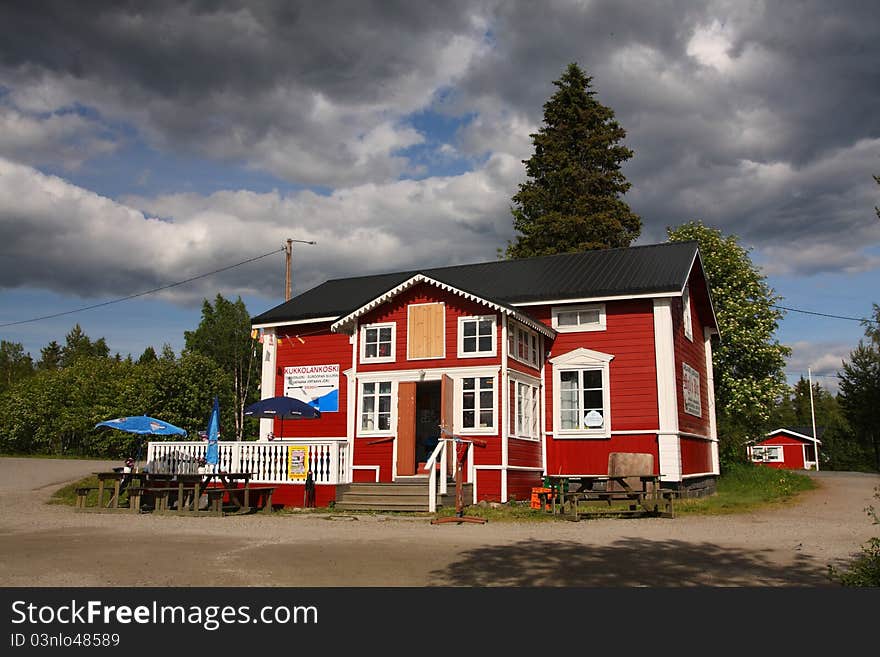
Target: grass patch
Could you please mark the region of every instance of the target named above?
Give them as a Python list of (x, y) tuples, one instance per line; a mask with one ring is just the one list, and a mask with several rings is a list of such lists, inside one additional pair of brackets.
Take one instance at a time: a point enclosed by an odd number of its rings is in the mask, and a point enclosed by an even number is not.
[[(532, 522), (555, 521), (561, 520), (562, 516), (531, 508), (529, 502), (509, 502), (496, 507), (476, 505), (467, 506), (463, 510), (463, 515), (481, 518), (491, 522)], [(443, 507), (437, 511), (436, 517), (450, 517), (456, 515), (455, 507)]]
[(815, 481), (807, 475), (792, 471), (745, 464), (732, 466), (719, 477), (717, 485), (717, 494), (710, 497), (675, 500), (675, 514), (718, 515), (748, 512), (771, 505), (789, 502), (800, 493), (817, 487)]
[[(47, 502), (49, 504), (67, 505), (73, 507), (76, 502), (76, 488), (83, 487), (98, 487), (99, 481), (97, 477), (92, 475), (67, 485), (55, 491)], [(91, 507), (97, 507), (97, 491), (93, 490), (88, 493), (86, 500), (86, 506)], [(105, 482), (104, 502), (106, 504), (113, 492), (113, 486), (112, 482)], [(120, 496), (120, 505), (125, 507), (128, 503), (128, 492), (124, 490)]]

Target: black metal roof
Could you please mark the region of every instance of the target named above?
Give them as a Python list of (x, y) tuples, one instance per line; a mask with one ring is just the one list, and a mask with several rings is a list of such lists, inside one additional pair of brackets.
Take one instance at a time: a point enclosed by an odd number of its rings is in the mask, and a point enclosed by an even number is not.
[(490, 301), (504, 305), (556, 300), (651, 294), (680, 291), (686, 283), (697, 249), (697, 241), (688, 241), (574, 253), (513, 260), (505, 260), (330, 280), (295, 297), (253, 318), (253, 324), (271, 324), (327, 317), (339, 318), (352, 312), (419, 273)]

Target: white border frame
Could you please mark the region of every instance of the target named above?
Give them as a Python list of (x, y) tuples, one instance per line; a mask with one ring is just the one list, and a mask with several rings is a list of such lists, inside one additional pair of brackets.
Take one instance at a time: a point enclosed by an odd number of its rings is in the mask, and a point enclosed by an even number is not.
[[(463, 316), (458, 316), (457, 351), (457, 357), (460, 359), (493, 357), (497, 356), (498, 330), (497, 315), (477, 315)], [(463, 337), (464, 323), (468, 321), (474, 321), (478, 322), (489, 320), (492, 322), (492, 346), (491, 351), (485, 352), (463, 352)], [(476, 335), (477, 341), (477, 346), (479, 346), (479, 330)]]
[[(553, 429), (554, 439), (607, 439), (611, 437), (612, 412), (610, 398), (610, 362), (615, 356), (583, 348), (578, 348), (550, 360), (553, 367)], [(560, 412), (561, 372), (573, 370), (600, 370), (603, 375), (603, 404), (605, 411), (605, 422), (603, 428), (596, 430), (561, 430)]]
[[(388, 363), (396, 362), (396, 334), (397, 322), (384, 322), (360, 325), (359, 330), (359, 356), (361, 364)], [(391, 326), (391, 352), (390, 356), (380, 357), (382, 356), (370, 357), (365, 356), (366, 340), (365, 332), (369, 329), (379, 329)]]
[[(586, 332), (605, 331), (607, 326), (606, 313), (606, 305), (603, 303), (595, 303), (593, 304), (583, 304), (551, 307), (551, 325), (553, 329), (559, 333), (567, 333)], [(599, 310), (599, 320), (597, 324), (580, 325), (572, 327), (568, 326), (559, 327), (558, 322), (558, 315), (562, 312), (583, 312), (593, 310)]]

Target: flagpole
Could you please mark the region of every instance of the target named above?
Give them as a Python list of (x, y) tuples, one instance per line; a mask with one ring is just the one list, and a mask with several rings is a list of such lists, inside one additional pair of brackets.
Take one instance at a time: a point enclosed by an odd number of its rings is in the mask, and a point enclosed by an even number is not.
[(818, 442), (816, 432), (816, 427), (813, 394), (813, 387), (810, 368), (808, 368), (809, 386), (811, 407), (812, 429), (814, 444), (814, 451), (816, 471), (819, 472), (819, 455)]

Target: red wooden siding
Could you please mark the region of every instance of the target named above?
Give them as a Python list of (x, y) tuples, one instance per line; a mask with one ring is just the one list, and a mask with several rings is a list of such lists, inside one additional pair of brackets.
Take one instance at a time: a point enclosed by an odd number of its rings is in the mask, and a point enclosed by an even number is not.
[(512, 466), (531, 467), (536, 467), (541, 465), (541, 442), (533, 440), (526, 440), (515, 438), (510, 438), (508, 445), (508, 464)]
[[(369, 444), (371, 439), (367, 438), (357, 438), (354, 442), (354, 458), (353, 463), (355, 466), (364, 465), (378, 465), (380, 469), (379, 472), (379, 482), (388, 482), (392, 481), (392, 467), (393, 443), (389, 441), (373, 444)], [(375, 481), (372, 470), (369, 470), (369, 477), (362, 480)], [(357, 473), (358, 469), (353, 472)]]
[(539, 472), (517, 471), (508, 471), (507, 483), (508, 499), (514, 499), (521, 501), (530, 499), (532, 488), (541, 486), (542, 482), (542, 474)]
[[(278, 332), (275, 389), (274, 395), (284, 395), (284, 368), (289, 366), (335, 364), (339, 364), (339, 412), (323, 412), (320, 418), (307, 420), (286, 420), (283, 424), (285, 437), (345, 437), (347, 433), (346, 417), (347, 397), (347, 378), (342, 372), (351, 367), (351, 346), (346, 335), (331, 333), (329, 322), (291, 327), (278, 327)], [(281, 438), (281, 420), (275, 420), (273, 433)], [(298, 334), (303, 342), (296, 338)]]
[(499, 470), (477, 470), (476, 476), (477, 480), (477, 500), (499, 501), (501, 498), (501, 474)]
[(712, 472), (712, 456), (711, 449), (713, 442), (697, 438), (683, 436), (680, 438), (682, 473), (684, 475), (708, 473)]
[[(273, 506), (278, 505), (283, 505), (286, 507), (304, 507), (305, 496), (305, 488), (304, 484), (284, 484), (286, 485), (276, 486), (272, 496), (272, 500)], [(317, 485), (315, 488), (315, 507), (327, 507), (329, 503), (335, 501), (336, 497), (336, 485)]]
[[(703, 330), (703, 326), (711, 324), (711, 319), (705, 315), (709, 312), (707, 305), (701, 301), (706, 293), (702, 275), (695, 266), (689, 281), (691, 302), (690, 306), (693, 331), (693, 341), (685, 336), (681, 297), (674, 299), (671, 310), (672, 314), (675, 356), (677, 396), (679, 423), (679, 427), (682, 432), (708, 436), (710, 431), (708, 396), (708, 375)], [(684, 378), (682, 363), (685, 363), (700, 374), (701, 418), (685, 412), (683, 388)]]
[[(423, 283), (412, 287), (360, 318), (359, 322), (360, 326), (376, 323), (392, 322), (396, 323), (396, 362), (388, 363), (358, 363), (358, 372), (387, 371), (405, 369), (418, 369), (475, 366), (486, 366), (500, 363), (500, 345), (501, 323), (495, 312), (483, 305), (463, 298), (453, 293), (442, 290), (433, 285)], [(445, 303), (445, 341), (446, 351), (445, 358), (407, 360), (407, 307), (411, 304), (433, 303), (440, 302)], [(496, 353), (495, 357), (457, 358), (458, 317), (478, 315), (496, 315)]]
[(547, 470), (549, 475), (606, 475), (608, 468), (608, 457), (611, 452), (651, 453), (654, 457), (654, 471), (659, 475), (659, 455), (656, 435), (652, 434), (637, 435), (613, 436), (609, 439), (571, 439), (549, 440), (547, 447)]

